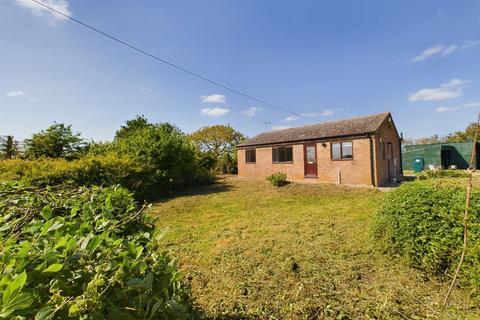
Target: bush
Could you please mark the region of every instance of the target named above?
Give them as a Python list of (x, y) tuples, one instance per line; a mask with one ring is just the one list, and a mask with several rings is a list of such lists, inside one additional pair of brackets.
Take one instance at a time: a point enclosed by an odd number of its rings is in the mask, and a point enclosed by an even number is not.
[(160, 251), (159, 243), (162, 233), (155, 228), (154, 221), (142, 209), (138, 209), (130, 193), (121, 187), (66, 189), (47, 189), (21, 186), (16, 184), (2, 184), (0, 188), (0, 244), (0, 318), (37, 319), (169, 319), (186, 318), (188, 314), (185, 292), (180, 283), (180, 276), (172, 259)]
[[(463, 214), (465, 206), (466, 187), (454, 181), (436, 180), (424, 180), (404, 184), (386, 196), (376, 217), (375, 226), (376, 237), (381, 240), (380, 244), (387, 252), (396, 254), (406, 260), (410, 265), (423, 270), (432, 275), (440, 277), (452, 274), (461, 253), (463, 242)], [(461, 278), (463, 285), (469, 285), (478, 296), (480, 287), (480, 192), (477, 188), (472, 193), (469, 221), (469, 247)]]
[(151, 187), (155, 189), (157, 193), (163, 194), (186, 187), (199, 184), (207, 180), (211, 180), (212, 174), (206, 179), (206, 173), (203, 169), (197, 155), (197, 150), (193, 143), (177, 128), (167, 123), (161, 124), (150, 124), (139, 128), (126, 131), (121, 135), (116, 137), (113, 143), (114, 152), (122, 156), (126, 156), (138, 163), (141, 163), (153, 169), (151, 176), (154, 181)]
[(434, 179), (445, 178), (463, 178), (468, 177), (468, 173), (467, 172), (463, 170), (458, 170), (442, 169), (440, 170), (430, 170), (422, 171), (422, 172), (418, 174), (417, 178), (420, 180)]
[(282, 172), (277, 172), (271, 175), (266, 178), (273, 186), (277, 186), (278, 187), (283, 186), (287, 184), (287, 174)]
[(14, 180), (41, 187), (48, 186), (62, 185), (81, 186), (107, 186), (119, 184), (135, 193), (138, 199), (152, 198), (155, 193), (155, 189), (151, 186), (156, 182), (152, 179), (155, 172), (153, 168), (138, 163), (125, 156), (118, 156), (111, 153), (106, 155), (94, 156), (88, 156), (78, 160), (71, 161), (67, 161), (63, 159), (50, 159), (46, 158), (34, 160), (7, 160), (1, 162), (0, 171), (0, 181)]
[[(134, 193), (137, 199), (153, 199), (174, 190), (175, 186), (169, 181), (165, 182), (163, 173), (151, 165), (135, 161), (126, 155), (120, 155), (111, 152), (101, 155), (87, 156), (78, 160), (68, 161), (61, 159), (50, 159), (46, 158), (34, 160), (10, 160), (0, 161), (0, 181), (21, 181), (26, 184), (40, 187), (62, 185), (77, 186), (108, 186), (119, 184)], [(215, 177), (212, 173), (200, 166), (191, 172), (189, 185), (197, 185), (213, 183)]]

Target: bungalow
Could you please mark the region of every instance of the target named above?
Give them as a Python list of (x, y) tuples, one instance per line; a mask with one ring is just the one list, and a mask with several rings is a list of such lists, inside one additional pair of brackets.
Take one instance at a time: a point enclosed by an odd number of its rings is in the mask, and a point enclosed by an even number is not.
[(275, 172), (286, 172), (288, 180), (312, 180), (320, 182), (355, 184), (381, 186), (397, 180), (402, 176), (401, 146), (401, 139), (394, 124), (391, 114), (387, 112), (378, 114), (275, 131), (260, 134), (238, 146), (238, 176), (264, 178)]

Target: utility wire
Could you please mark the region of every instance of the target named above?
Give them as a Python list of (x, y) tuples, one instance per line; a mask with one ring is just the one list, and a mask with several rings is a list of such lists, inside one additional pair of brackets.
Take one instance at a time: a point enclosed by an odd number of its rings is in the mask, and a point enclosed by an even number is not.
[(89, 29), (127, 47), (149, 57), (180, 71), (214, 85), (251, 100), (282, 111), (297, 116), (316, 121), (318, 121), (318, 119), (297, 113), (283, 107), (276, 105), (242, 92), (219, 82), (212, 80), (202, 75), (189, 70), (186, 68), (159, 57), (145, 50), (139, 48), (105, 32), (100, 30), (99, 29), (70, 16), (59, 11), (37, 0), (30, 0), (33, 2), (55, 13), (60, 15)]

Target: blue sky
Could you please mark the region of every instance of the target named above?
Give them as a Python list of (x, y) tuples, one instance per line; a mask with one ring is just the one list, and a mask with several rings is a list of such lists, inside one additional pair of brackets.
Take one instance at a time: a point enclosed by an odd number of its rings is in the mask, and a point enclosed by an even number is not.
[(10, 134), (23, 138), (46, 127), (54, 121), (71, 124), (86, 137), (101, 140), (110, 139), (118, 127), (127, 119), (142, 113), (154, 122), (171, 122), (187, 132), (215, 123), (230, 124), (250, 137), (265, 130), (264, 122), (270, 122), (269, 130), (387, 111), (392, 112), (398, 128), (407, 137), (414, 138), (460, 130), (474, 120), (480, 108), (480, 2), (476, 0), (454, 1), (425, 0), (421, 1), (256, 1), (252, 0), (154, 1), (133, 1), (41, 0), (49, 5), (168, 60), (251, 95), (316, 119), (299, 118), (251, 101), (179, 72), (98, 35), (78, 25), (40, 9), (29, 0), (0, 0), (0, 134)]

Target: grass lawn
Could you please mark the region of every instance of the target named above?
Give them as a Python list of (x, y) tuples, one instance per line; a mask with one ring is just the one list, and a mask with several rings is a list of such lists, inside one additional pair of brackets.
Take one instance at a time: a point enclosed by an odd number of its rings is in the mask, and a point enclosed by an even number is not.
[(234, 179), (223, 179), (218, 184), (202, 187), (156, 204), (153, 209), (160, 225), (169, 229), (165, 242), (174, 255), (178, 257), (180, 268), (190, 282), (193, 301), (206, 318), (245, 319), (313, 319), (317, 318), (352, 319), (435, 319), (480, 318), (480, 309), (459, 288), (454, 291), (449, 310), (442, 309), (440, 305), (448, 284), (426, 279), (422, 274), (404, 265), (396, 258), (383, 255), (375, 246), (370, 230), (373, 217), (384, 194), (378, 190), (328, 185), (291, 185), (280, 188), (273, 187), (262, 181), (246, 181)]

